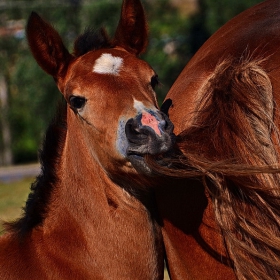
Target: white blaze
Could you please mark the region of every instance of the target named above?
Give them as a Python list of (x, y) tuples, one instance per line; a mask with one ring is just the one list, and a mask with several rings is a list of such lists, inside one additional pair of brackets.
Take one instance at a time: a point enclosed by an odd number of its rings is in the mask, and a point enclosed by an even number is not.
[(123, 63), (123, 59), (120, 57), (115, 57), (110, 54), (106, 53), (104, 53), (96, 60), (93, 68), (93, 72), (101, 74), (110, 74), (117, 75)]
[(143, 103), (142, 102), (135, 99), (134, 100), (134, 106), (133, 104), (134, 108), (138, 111), (136, 112), (143, 112), (145, 109), (145, 107)]

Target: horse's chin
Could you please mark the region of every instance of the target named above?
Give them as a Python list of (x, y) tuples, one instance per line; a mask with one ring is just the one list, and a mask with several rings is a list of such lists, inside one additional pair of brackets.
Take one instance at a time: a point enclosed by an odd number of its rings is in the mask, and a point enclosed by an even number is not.
[(135, 154), (130, 154), (129, 156), (128, 154), (128, 159), (131, 163), (134, 168), (135, 168), (137, 172), (145, 175), (152, 176), (153, 174), (152, 170), (149, 168), (145, 161), (144, 156)]

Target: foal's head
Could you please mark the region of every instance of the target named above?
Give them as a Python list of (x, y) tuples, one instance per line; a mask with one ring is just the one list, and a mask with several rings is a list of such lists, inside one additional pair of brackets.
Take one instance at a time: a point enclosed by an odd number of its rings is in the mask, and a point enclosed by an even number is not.
[(44, 71), (53, 76), (68, 105), (68, 115), (67, 119), (68, 125), (74, 126), (86, 143), (87, 148), (98, 163), (110, 174), (120, 171), (135, 173), (133, 166), (144, 173), (149, 171), (143, 160), (143, 154), (159, 154), (167, 151), (172, 147), (173, 132), (173, 126), (165, 115), (158, 110), (154, 88), (157, 83), (157, 76), (153, 69), (145, 62), (136, 57), (145, 50), (147, 43), (147, 26), (142, 6), (138, 0), (124, 0), (120, 21), (113, 39), (109, 39), (104, 30), (94, 34), (87, 32), (79, 37), (75, 42), (73, 54), (70, 54), (63, 44), (60, 37), (53, 27), (40, 18), (35, 12), (31, 14), (27, 28), (27, 35), (30, 47), (35, 58)]

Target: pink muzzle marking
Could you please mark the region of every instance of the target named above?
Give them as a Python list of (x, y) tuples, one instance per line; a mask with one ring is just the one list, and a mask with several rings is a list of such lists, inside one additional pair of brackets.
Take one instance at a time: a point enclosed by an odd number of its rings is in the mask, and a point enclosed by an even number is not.
[(157, 134), (158, 134), (160, 137), (161, 133), (158, 126), (159, 126), (159, 122), (158, 121), (154, 116), (147, 112), (142, 112), (142, 116), (141, 121), (142, 125), (151, 127), (155, 132)]

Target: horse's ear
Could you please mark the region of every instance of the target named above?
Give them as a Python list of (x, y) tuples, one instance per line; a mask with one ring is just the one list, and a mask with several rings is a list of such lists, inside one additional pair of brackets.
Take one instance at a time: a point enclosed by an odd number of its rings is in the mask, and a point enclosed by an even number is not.
[(148, 42), (148, 31), (146, 19), (144, 11), (140, 0), (123, 0), (121, 16), (115, 35), (114, 40), (114, 44), (122, 47), (131, 53), (138, 55), (146, 50)]
[(46, 22), (36, 13), (32, 12), (29, 18), (26, 30), (29, 45), (34, 57), (43, 70), (54, 77), (56, 79), (63, 75), (72, 57), (67, 50), (64, 45), (61, 38), (57, 32), (50, 24)]

